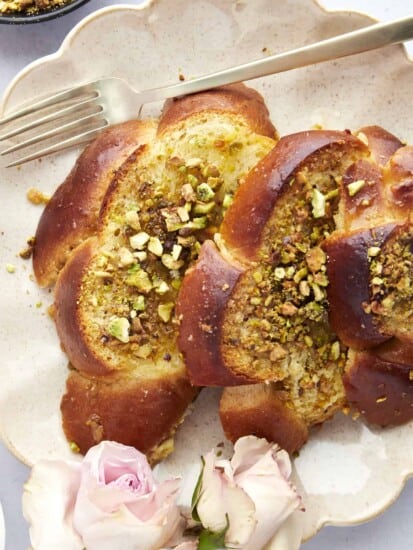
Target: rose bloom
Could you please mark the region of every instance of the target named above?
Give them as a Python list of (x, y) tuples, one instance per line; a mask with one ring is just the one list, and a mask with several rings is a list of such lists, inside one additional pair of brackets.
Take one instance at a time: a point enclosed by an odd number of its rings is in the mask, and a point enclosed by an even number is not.
[(33, 467), (29, 480), (25, 485), (23, 497), (23, 514), (30, 525), (30, 537), (34, 550), (133, 550), (157, 550), (171, 545), (175, 536), (179, 539), (183, 528), (179, 510), (175, 502), (180, 480), (169, 480), (157, 484), (144, 455), (135, 449), (113, 442), (103, 442), (88, 451), (82, 462), (40, 461)]
[(273, 549), (280, 548), (288, 548), (292, 550), (299, 547), (301, 537), (300, 529), (291, 517), (286, 523), (287, 518), (300, 506), (301, 500), (295, 489), (289, 481), (291, 473), (291, 463), (287, 452), (279, 449), (278, 446), (253, 436), (239, 438), (234, 447), (234, 453), (231, 460), (218, 459), (213, 451), (204, 456), (204, 465), (196, 498), (196, 511), (204, 527), (215, 533), (223, 532), (227, 528), (225, 535), (225, 546), (229, 548), (241, 548), (245, 550), (259, 550), (265, 547)]

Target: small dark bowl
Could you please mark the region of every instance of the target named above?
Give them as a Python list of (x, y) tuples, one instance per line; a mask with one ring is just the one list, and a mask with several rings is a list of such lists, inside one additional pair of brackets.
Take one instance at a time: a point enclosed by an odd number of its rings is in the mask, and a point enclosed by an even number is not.
[(90, 0), (72, 0), (61, 6), (54, 8), (46, 9), (34, 14), (28, 14), (24, 12), (13, 12), (2, 14), (0, 14), (0, 24), (25, 24), (36, 23), (45, 21), (62, 16), (74, 10)]

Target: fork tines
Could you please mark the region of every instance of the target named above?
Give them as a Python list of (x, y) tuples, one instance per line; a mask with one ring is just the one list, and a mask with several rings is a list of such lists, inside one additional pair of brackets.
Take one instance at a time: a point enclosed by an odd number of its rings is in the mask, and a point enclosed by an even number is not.
[(7, 167), (14, 166), (67, 148), (85, 143), (90, 140), (108, 124), (104, 116), (104, 110), (99, 101), (100, 94), (93, 83), (71, 88), (26, 105), (0, 120), (0, 142), (13, 139), (13, 143), (0, 152), (1, 157), (26, 149), (28, 154), (9, 163)]

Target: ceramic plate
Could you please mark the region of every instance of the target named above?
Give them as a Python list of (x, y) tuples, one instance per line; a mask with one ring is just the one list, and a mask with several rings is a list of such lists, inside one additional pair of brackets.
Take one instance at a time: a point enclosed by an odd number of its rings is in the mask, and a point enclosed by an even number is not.
[(1, 503), (0, 504), (0, 550), (4, 550), (5, 548), (5, 527), (3, 511)]
[[(35, 95), (103, 76), (125, 77), (135, 87), (154, 87), (176, 80), (181, 72), (188, 78), (325, 38), (369, 24), (372, 20), (362, 14), (345, 12), (328, 13), (311, 0), (249, 0), (157, 0), (136, 8), (118, 6), (102, 10), (87, 18), (71, 32), (58, 52), (31, 65), (16, 78), (7, 91), (3, 105), (4, 111)], [(30, 262), (19, 259), (18, 254), (33, 233), (42, 208), (27, 202), (26, 190), (34, 186), (46, 193), (52, 192), (68, 172), (79, 151), (72, 151), (15, 169), (1, 169), (0, 202), (2, 210), (0, 241), (1, 248), (0, 345), (2, 360), (0, 379), (0, 413), (2, 437), (14, 454), (29, 464), (43, 457), (69, 457), (70, 453), (61, 429), (59, 403), (66, 376), (66, 359), (60, 349), (53, 325), (46, 312), (52, 298), (49, 292), (39, 290), (33, 281)], [(324, 524), (344, 525), (363, 521), (383, 511), (399, 494), (406, 480), (413, 472), (413, 423), (395, 429), (377, 430), (339, 415), (316, 432), (295, 461), (295, 479), (305, 501), (304, 538), (309, 538)], [(264, 95), (273, 119), (281, 134), (307, 129), (315, 124), (340, 129), (376, 124), (384, 126), (406, 141), (413, 141), (413, 120), (409, 101), (413, 84), (413, 68), (400, 45), (382, 50), (254, 81), (252, 85)], [(218, 391), (204, 391), (178, 435), (176, 451), (166, 465), (169, 470), (180, 471), (224, 438), (217, 417)], [(8, 273), (5, 264), (15, 265), (15, 273)]]

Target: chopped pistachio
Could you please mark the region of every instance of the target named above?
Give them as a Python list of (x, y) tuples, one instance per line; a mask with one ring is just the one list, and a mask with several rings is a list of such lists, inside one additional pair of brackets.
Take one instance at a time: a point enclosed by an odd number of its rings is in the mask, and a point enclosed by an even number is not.
[(163, 247), (162, 243), (158, 237), (150, 237), (148, 242), (148, 246), (147, 247), (148, 251), (159, 257), (162, 256), (163, 252)]
[(324, 216), (325, 216), (325, 208), (326, 202), (325, 197), (319, 190), (315, 188), (313, 190), (311, 202), (312, 204), (312, 213), (314, 218), (320, 218)]
[(168, 292), (170, 289), (169, 285), (164, 281), (160, 280), (159, 284), (156, 285), (155, 290), (156, 293), (162, 295)]
[(369, 247), (367, 252), (369, 257), (375, 257), (379, 254), (381, 250), (380, 247), (376, 246), (372, 246), (370, 247)]
[(371, 282), (372, 282), (373, 285), (377, 285), (378, 286), (382, 285), (384, 281), (383, 280), (382, 278), (378, 277), (374, 277)]
[(202, 163), (202, 159), (197, 157), (195, 157), (187, 160), (186, 163), (185, 162), (187, 168), (192, 168), (199, 167)]
[(174, 279), (171, 283), (172, 287), (176, 290), (179, 290), (182, 284), (182, 281), (179, 279)]
[(16, 267), (12, 264), (8, 263), (7, 262), (6, 267), (7, 272), (11, 274), (15, 272), (16, 271)]
[(347, 186), (348, 193), (351, 197), (355, 195), (365, 186), (366, 182), (367, 181), (360, 179), (362, 180), (358, 180), (351, 183)]
[(136, 210), (132, 210), (125, 213), (125, 220), (128, 225), (133, 229), (137, 231), (141, 230), (140, 220), (139, 216)]
[(191, 184), (187, 183), (186, 183), (182, 186), (181, 193), (181, 194), (185, 201), (190, 202), (195, 202), (196, 198), (196, 195)]
[(330, 352), (330, 356), (332, 360), (338, 360), (340, 356), (340, 345), (339, 341), (335, 341), (331, 346)]
[(80, 449), (78, 445), (73, 441), (70, 441), (69, 446), (71, 451), (75, 453), (80, 453)]
[(293, 279), (295, 283), (298, 283), (308, 275), (308, 269), (305, 267), (303, 267), (295, 273)]
[(182, 228), (184, 224), (179, 216), (178, 212), (176, 208), (166, 208), (161, 210), (161, 213), (165, 220), (166, 226), (168, 232), (176, 231)]
[(133, 252), (133, 256), (141, 262), (145, 261), (147, 258), (147, 253), (148, 252), (144, 251)]
[(307, 335), (304, 336), (304, 340), (305, 344), (309, 347), (312, 347), (313, 345), (313, 341), (311, 337)]
[(285, 268), (281, 267), (276, 267), (274, 270), (274, 274), (275, 278), (279, 280), (284, 279), (286, 275)]
[(142, 231), (130, 237), (129, 241), (132, 248), (138, 250), (142, 250), (150, 239), (150, 235), (146, 232)]
[(196, 193), (199, 200), (203, 202), (207, 202), (211, 201), (214, 197), (215, 193), (212, 189), (206, 182), (199, 184), (196, 189)]
[(260, 297), (251, 297), (250, 299), (250, 303), (253, 305), (260, 305), (262, 302), (262, 298)]
[(129, 275), (126, 280), (127, 285), (136, 287), (140, 291), (144, 293), (148, 293), (153, 287), (152, 283), (147, 272), (141, 269), (136, 272)]
[(187, 176), (187, 180), (189, 184), (194, 187), (194, 186), (198, 185), (199, 182), (197, 178), (192, 174), (188, 174)]
[(164, 266), (171, 270), (178, 270), (185, 263), (181, 260), (175, 260), (171, 254), (163, 254), (161, 258), (161, 260)]
[(256, 271), (253, 273), (253, 277), (256, 283), (261, 283), (263, 280), (263, 276), (261, 272), (260, 271)]
[(292, 279), (295, 273), (295, 267), (293, 266), (289, 266), (285, 268), (285, 272), (286, 276), (288, 279)]
[(159, 304), (157, 309), (159, 317), (160, 317), (162, 321), (166, 323), (170, 320), (174, 306), (174, 302), (167, 302), (169, 303)]
[(110, 322), (108, 326), (108, 333), (115, 338), (124, 343), (129, 343), (129, 332), (130, 324), (127, 318), (123, 317), (114, 317)]
[(181, 253), (183, 248), (182, 246), (178, 244), (174, 244), (172, 249), (172, 253), (171, 254), (173, 259), (176, 261), (179, 259)]
[(186, 207), (178, 207), (177, 209), (177, 213), (179, 217), (182, 222), (186, 222), (190, 219), (188, 211)]
[(310, 294), (311, 290), (308, 281), (304, 280), (303, 280), (299, 282), (299, 290), (301, 295), (305, 297), (308, 297)]
[(214, 208), (215, 207), (215, 203), (216, 202), (212, 201), (208, 203), (196, 203), (193, 210), (195, 215), (202, 215), (210, 213)]
[(229, 208), (229, 207), (233, 202), (233, 196), (230, 194), (226, 193), (223, 200), (223, 208), (225, 209)]
[(118, 251), (119, 257), (119, 261), (120, 265), (126, 267), (131, 265), (135, 263), (135, 259), (133, 255), (130, 251), (130, 250), (125, 247), (121, 247)]
[(328, 201), (333, 198), (337, 197), (339, 194), (339, 190), (337, 187), (326, 194), (325, 197), (326, 201)]
[(183, 225), (183, 228), (189, 229), (198, 230), (206, 228), (207, 224), (207, 218), (204, 216), (200, 216), (202, 217), (197, 217)]
[(312, 283), (311, 286), (312, 289), (314, 294), (314, 298), (316, 302), (321, 301), (324, 299), (324, 294), (318, 284), (314, 283)]
[(144, 311), (146, 306), (145, 305), (145, 297), (142, 295), (138, 295), (134, 301), (132, 306), (135, 311)]

